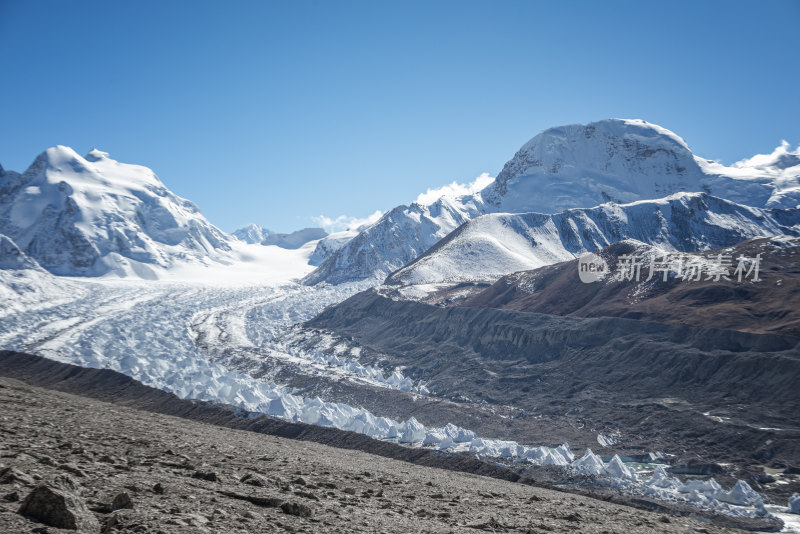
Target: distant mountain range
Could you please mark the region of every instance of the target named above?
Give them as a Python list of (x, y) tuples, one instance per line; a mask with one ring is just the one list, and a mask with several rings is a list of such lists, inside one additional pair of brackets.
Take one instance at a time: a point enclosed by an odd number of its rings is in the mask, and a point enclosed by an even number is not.
[(727, 245), (759, 235), (797, 234), (797, 208), (800, 203), (800, 156), (784, 144), (771, 154), (757, 156), (728, 167), (694, 156), (684, 141), (674, 133), (645, 121), (612, 119), (583, 125), (573, 125), (547, 129), (525, 144), (483, 191), (458, 197), (444, 196), (433, 201), (395, 207), (373, 223), (330, 235), (317, 227), (280, 235), (253, 224), (228, 235), (209, 222), (194, 204), (171, 193), (149, 168), (117, 162), (97, 149), (82, 157), (66, 146), (57, 146), (44, 151), (23, 174), (0, 169), (0, 234), (5, 236), (2, 265), (38, 265), (55, 275), (157, 278), (160, 272), (182, 265), (228, 265), (253, 255), (238, 252), (246, 244), (272, 245), (290, 250), (303, 249), (309, 265), (318, 267), (302, 280), (308, 285), (366, 280), (395, 284), (422, 284), (475, 279), (492, 280), (510, 272), (555, 263), (628, 237), (685, 251)]
[[(734, 209), (732, 203), (767, 209), (796, 209), (800, 203), (800, 156), (785, 144), (769, 155), (759, 155), (729, 167), (695, 156), (681, 138), (664, 128), (639, 120), (612, 119), (583, 125), (573, 125), (548, 129), (527, 142), (504, 167), (493, 183), (478, 193), (457, 198), (444, 198), (431, 205), (414, 204), (393, 209), (335, 253), (304, 279), (307, 284), (333, 283), (372, 278), (380, 280), (417, 258), (446, 235), (468, 220), (482, 215), (508, 213), (518, 214), (531, 213), (525, 219), (546, 221), (548, 215), (568, 210), (590, 208), (603, 204), (607, 213), (619, 211), (614, 205), (665, 198), (679, 193), (705, 193), (705, 199), (716, 197), (728, 200), (725, 209)], [(491, 267), (493, 276), (507, 268), (532, 268), (537, 261), (561, 261), (567, 258), (559, 244), (559, 250), (547, 251), (540, 246), (533, 264), (529, 254), (509, 260), (514, 266), (504, 265), (515, 252), (511, 249)], [(469, 240), (470, 235), (476, 236), (474, 257), (481, 254), (480, 248), (485, 244), (474, 230), (482, 224), (489, 234), (497, 232), (519, 243), (519, 237), (501, 227), (512, 220), (498, 215), (461, 231), (461, 240)], [(567, 220), (579, 213), (554, 215), (551, 220)], [(499, 242), (487, 249), (489, 254), (507, 246)], [(464, 256), (455, 256), (447, 261), (460, 266)], [(595, 248), (608, 244), (608, 236), (599, 239)], [(775, 229), (763, 228), (763, 235), (774, 235)], [(761, 232), (751, 226), (752, 233), (745, 232), (745, 238)], [(568, 253), (583, 249), (566, 247)], [(712, 241), (697, 246), (715, 246)], [(491, 256), (479, 261), (492, 262)], [(736, 224), (731, 220), (719, 224)]]
[(275, 233), (256, 224), (250, 224), (242, 228), (235, 230), (231, 235), (242, 241), (252, 244), (259, 244), (263, 242), (266, 237)]
[(263, 228), (256, 224), (250, 224), (233, 232), (231, 235), (242, 241), (251, 244), (259, 244), (267, 246), (275, 245), (282, 248), (293, 249), (297, 249), (309, 242), (321, 240), (329, 235), (323, 228), (306, 228), (289, 233), (277, 233), (267, 229)]

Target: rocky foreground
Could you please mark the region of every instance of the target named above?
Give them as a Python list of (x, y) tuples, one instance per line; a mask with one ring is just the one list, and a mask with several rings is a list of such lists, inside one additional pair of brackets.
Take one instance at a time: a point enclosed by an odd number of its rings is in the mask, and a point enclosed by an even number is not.
[(735, 532), (683, 517), (670, 516), (583, 497), (481, 476), (418, 466), (365, 453), (232, 429), (139, 410), (33, 386), (6, 377), (0, 380), (0, 532), (129, 532), (134, 533), (369, 532)]

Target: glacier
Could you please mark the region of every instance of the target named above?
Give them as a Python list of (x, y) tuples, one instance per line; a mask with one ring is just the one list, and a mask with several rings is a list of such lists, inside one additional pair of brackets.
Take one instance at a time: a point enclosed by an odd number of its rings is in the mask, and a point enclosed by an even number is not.
[[(412, 382), (397, 369), (391, 374), (359, 364), (355, 356), (295, 352), (283, 338), (293, 325), (318, 314), (327, 305), (338, 302), (369, 285), (361, 283), (308, 287), (286, 278), (268, 283), (220, 284), (208, 280), (150, 281), (55, 277), (41, 269), (0, 270), (0, 276), (15, 273), (22, 279), (37, 280), (43, 277), (58, 284), (38, 294), (42, 302), (5, 311), (0, 326), (0, 345), (7, 349), (25, 351), (85, 367), (114, 369), (149, 385), (188, 398), (229, 404), (245, 416), (262, 414), (281, 419), (348, 430), (414, 447), (426, 447), (451, 453), (471, 454), (488, 460), (568, 468), (596, 478), (596, 482), (629, 492), (684, 502), (725, 513), (752, 516), (760, 513), (751, 489), (743, 483), (724, 494), (715, 486), (685, 486), (664, 474), (645, 479), (616, 457), (605, 462), (589, 450), (577, 460), (567, 443), (554, 447), (543, 445), (526, 446), (514, 441), (488, 438), (452, 424), (429, 428), (413, 417), (401, 421), (346, 404), (307, 396), (273, 381), (269, 375), (256, 378), (234, 363), (230, 356), (262, 358), (268, 348), (270, 357), (294, 361), (310, 374), (318, 373), (353, 381), (367, 381), (374, 386), (400, 389), (422, 397), (428, 394), (424, 384)], [(0, 298), (14, 300), (13, 296), (0, 293)]]

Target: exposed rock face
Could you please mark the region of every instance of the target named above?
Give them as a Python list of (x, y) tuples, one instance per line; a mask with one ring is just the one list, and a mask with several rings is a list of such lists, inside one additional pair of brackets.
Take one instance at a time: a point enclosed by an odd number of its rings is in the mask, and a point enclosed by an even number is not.
[[(792, 465), (800, 456), (796, 430), (799, 423), (795, 408), (796, 378), (800, 373), (800, 342), (798, 338), (611, 317), (584, 318), (475, 307), (441, 307), (383, 297), (377, 290), (369, 290), (329, 308), (305, 325), (309, 335), (322, 332), (348, 347), (359, 347), (363, 363), (403, 367), (405, 375), (424, 380), (434, 395), (461, 402), (518, 407), (524, 415), (505, 424), (523, 431), (536, 414), (562, 421), (562, 428), (548, 428), (549, 440), (587, 443), (578, 436), (568, 436), (571, 420), (598, 421), (624, 431), (630, 447), (636, 441), (643, 450), (690, 450), (721, 462), (737, 461), (743, 466), (778, 457)], [(703, 414), (713, 413), (736, 419), (736, 424), (723, 424)], [(749, 451), (746, 461), (738, 451)]]
[(12, 484), (18, 482), (27, 485), (33, 484), (34, 480), (31, 476), (13, 467), (6, 467), (0, 470), (0, 484)]
[(131, 509), (134, 507), (133, 502), (130, 496), (127, 492), (122, 492), (115, 496), (111, 503), (111, 507), (112, 511), (114, 510), (127, 509)]
[(257, 473), (248, 473), (239, 480), (243, 483), (251, 486), (262, 487), (266, 487), (273, 484), (265, 477)]
[(75, 495), (62, 488), (57, 488), (44, 485), (39, 485), (24, 500), (17, 513), (33, 518), (47, 525), (59, 528), (75, 530), (81, 533), (89, 533), (96, 534), (100, 529), (100, 524), (98, 520), (80, 499)]
[(285, 514), (298, 516), (301, 517), (309, 517), (313, 514), (311, 508), (301, 503), (287, 502), (288, 503), (283, 503), (280, 507)]
[[(793, 377), (800, 375), (800, 339), (788, 336), (748, 333), (609, 317), (583, 318), (468, 307), (440, 308), (414, 302), (395, 301), (371, 289), (327, 309), (306, 325), (313, 328), (329, 330), (392, 357), (392, 364), (427, 369), (425, 376), (444, 390), (457, 382), (468, 396), (483, 394), (515, 404), (523, 401), (525, 394), (509, 384), (523, 384), (533, 377), (551, 393), (570, 391), (580, 382), (584, 387), (605, 388), (612, 392), (623, 386), (628, 395), (638, 394), (648, 398), (681, 394), (712, 406), (723, 397), (750, 404), (755, 411), (758, 402), (764, 402), (787, 417), (796, 418), (791, 401), (795, 396)], [(476, 365), (495, 371), (487, 375), (464, 372)], [(513, 373), (513, 382), (507, 375)]]

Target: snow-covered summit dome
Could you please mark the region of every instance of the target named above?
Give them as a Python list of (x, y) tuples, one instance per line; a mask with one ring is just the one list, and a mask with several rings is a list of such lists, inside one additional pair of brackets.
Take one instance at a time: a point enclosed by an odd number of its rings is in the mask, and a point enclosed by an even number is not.
[(590, 207), (606, 201), (627, 202), (645, 198), (657, 198), (678, 192), (704, 190), (698, 183), (702, 173), (691, 151), (683, 139), (667, 129), (642, 120), (610, 119), (584, 125), (578, 124), (550, 128), (540, 133), (526, 143), (504, 167), (493, 184), (484, 191), (484, 199), (504, 212), (535, 211), (549, 213), (576, 207)]
[(0, 174), (0, 231), (12, 239), (22, 251), (54, 274), (73, 275), (102, 275), (112, 271), (124, 276), (132, 273), (145, 278), (155, 276), (148, 265), (166, 268), (178, 260), (204, 263), (225, 256), (230, 249), (229, 237), (207, 221), (194, 204), (169, 191), (150, 168), (117, 162), (96, 148), (84, 158), (68, 146), (57, 145), (39, 154), (29, 168), (22, 174), (7, 172)]
[(498, 182), (504, 182), (522, 174), (526, 174), (543, 169), (547, 172), (557, 174), (573, 168), (592, 169), (605, 172), (625, 170), (629, 172), (634, 170), (649, 174), (656, 172), (686, 172), (693, 162), (693, 154), (683, 139), (665, 128), (639, 119), (609, 119), (584, 125), (576, 124), (550, 128), (541, 132), (524, 144), (498, 175)]

